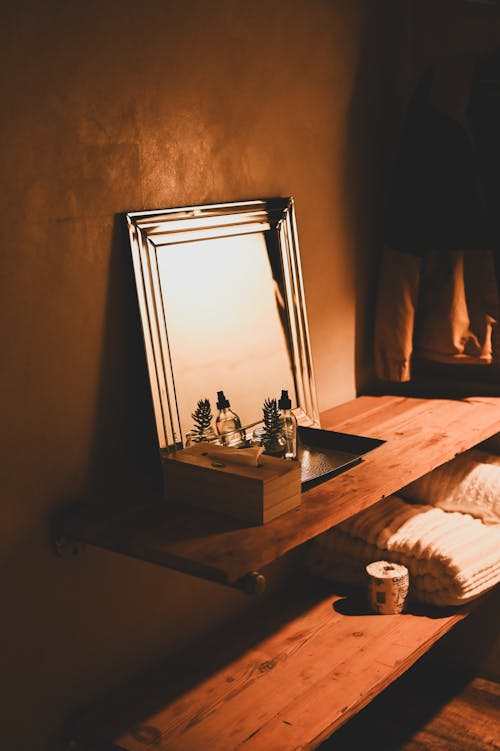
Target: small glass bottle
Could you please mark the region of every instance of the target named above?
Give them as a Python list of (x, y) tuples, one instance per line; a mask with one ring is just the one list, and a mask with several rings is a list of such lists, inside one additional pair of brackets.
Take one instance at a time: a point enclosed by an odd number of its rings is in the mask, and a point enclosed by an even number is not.
[(283, 435), (285, 439), (285, 448), (284, 457), (287, 461), (296, 459), (297, 453), (297, 420), (291, 409), (291, 402), (287, 390), (282, 390), (281, 397), (278, 402), (278, 406), (281, 412), (281, 426)]
[(218, 400), (216, 405), (219, 410), (215, 424), (217, 433), (222, 437), (227, 436), (223, 441), (226, 445), (234, 447), (244, 444), (245, 440), (245, 435), (241, 428), (241, 421), (237, 414), (230, 409), (230, 402), (225, 396), (223, 391), (217, 391)]

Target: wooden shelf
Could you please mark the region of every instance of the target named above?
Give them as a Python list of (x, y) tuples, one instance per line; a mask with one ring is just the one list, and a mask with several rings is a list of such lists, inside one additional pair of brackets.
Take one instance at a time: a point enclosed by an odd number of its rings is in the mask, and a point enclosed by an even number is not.
[(73, 725), (72, 740), (75, 748), (132, 751), (151, 747), (179, 751), (198, 751), (202, 749), (262, 751), (289, 751), (293, 749), (314, 749), (408, 668), (453, 626), (471, 612), (469, 607), (450, 613), (436, 609), (391, 616), (368, 615), (362, 598), (333, 596), (324, 585), (308, 580), (269, 602), (259, 600), (250, 614), (164, 663), (115, 692)]
[(461, 400), (421, 399), (397, 396), (364, 396), (322, 413), (322, 428), (382, 439), (387, 442), (366, 455), (361, 463), (348, 471), (305, 492), (299, 507), (262, 526), (246, 526), (240, 522), (196, 509), (167, 503), (161, 499), (141, 503), (89, 508), (68, 513), (58, 524), (58, 537), (94, 545), (228, 585), (235, 585), (250, 572), (255, 571), (349, 517), (373, 504), (458, 454), (500, 431), (500, 397), (480, 396)]
[[(458, 609), (415, 608), (402, 615), (378, 616), (367, 613), (364, 597), (334, 595), (328, 585), (305, 577), (291, 583), (281, 594), (259, 600), (237, 621), (164, 662), (87, 711), (71, 724), (70, 748), (134, 751), (150, 748), (196, 751), (203, 748), (230, 751), (243, 747), (249, 751), (314, 749), (407, 669), (455, 624), (467, 616), (475, 604)], [(250, 571), (256, 570), (355, 513), (371, 505), (444, 462), (500, 431), (500, 397), (480, 397), (459, 401), (380, 396), (360, 398), (324, 413), (323, 427), (387, 441), (349, 471), (304, 493), (301, 506), (263, 526), (247, 527), (230, 519), (158, 500), (142, 505), (87, 509), (69, 514), (60, 524), (59, 534), (231, 585)]]

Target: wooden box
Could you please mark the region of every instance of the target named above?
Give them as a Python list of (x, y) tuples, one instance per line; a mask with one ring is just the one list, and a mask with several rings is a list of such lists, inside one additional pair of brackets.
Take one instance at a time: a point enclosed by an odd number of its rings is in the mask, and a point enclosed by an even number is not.
[(207, 455), (207, 443), (201, 443), (166, 456), (164, 463), (164, 473), (165, 495), (168, 500), (181, 502), (211, 510), (252, 523), (262, 524), (298, 506), (301, 501), (301, 479), (299, 462), (264, 456), (260, 457), (261, 466), (241, 466), (236, 464), (226, 463), (222, 466), (214, 466), (214, 460)]

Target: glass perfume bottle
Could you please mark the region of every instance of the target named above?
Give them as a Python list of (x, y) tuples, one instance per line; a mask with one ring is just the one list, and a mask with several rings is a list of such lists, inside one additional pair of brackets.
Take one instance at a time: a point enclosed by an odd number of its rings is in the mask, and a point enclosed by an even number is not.
[(285, 442), (284, 458), (287, 460), (292, 460), (296, 459), (297, 453), (297, 420), (291, 409), (291, 402), (287, 390), (282, 390), (278, 404), (281, 414), (281, 427)]
[(245, 441), (245, 435), (241, 428), (241, 421), (237, 414), (230, 409), (230, 402), (225, 396), (223, 391), (217, 391), (218, 400), (216, 405), (219, 411), (215, 424), (217, 433), (222, 437), (225, 444), (234, 447), (244, 445)]

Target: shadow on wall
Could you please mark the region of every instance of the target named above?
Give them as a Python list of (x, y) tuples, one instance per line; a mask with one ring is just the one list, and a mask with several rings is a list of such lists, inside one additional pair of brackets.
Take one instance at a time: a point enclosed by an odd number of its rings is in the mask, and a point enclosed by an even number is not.
[[(368, 4), (356, 75), (356, 81), (350, 108), (345, 166), (346, 204), (352, 223), (356, 257), (356, 382), (358, 394), (377, 386), (373, 381), (373, 331), (378, 264), (383, 237), (384, 193), (407, 108), (422, 72), (442, 60), (473, 55), (485, 58), (497, 54), (500, 47), (500, 4), (487, 1), (457, 2), (453, 0), (407, 0), (396, 2), (388, 1), (377, 4)], [(436, 388), (434, 372), (429, 382), (431, 392)], [(367, 122), (372, 126), (372, 139), (366, 137)], [(462, 380), (453, 364), (454, 381)], [(477, 379), (479, 387), (484, 388), (482, 375)], [(449, 375), (443, 371), (440, 375), (449, 380)]]
[(92, 451), (87, 484), (89, 499), (133, 496), (137, 500), (162, 493), (161, 466), (145, 357), (125, 215), (115, 215), (110, 260), (106, 317), (101, 359), (100, 376)]
[(380, 252), (383, 186), (398, 126), (399, 110), (399, 49), (402, 20), (405, 4), (389, 0), (382, 3), (367, 4), (352, 100), (348, 112), (344, 170), (345, 208), (353, 239), (356, 275), (355, 372), (357, 393), (361, 393), (373, 378), (372, 356), (373, 322), (376, 271)]

